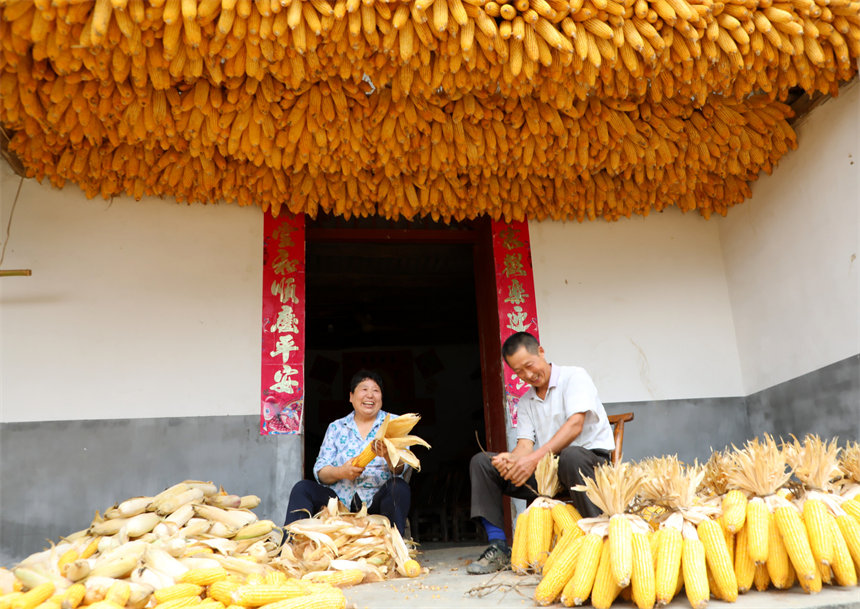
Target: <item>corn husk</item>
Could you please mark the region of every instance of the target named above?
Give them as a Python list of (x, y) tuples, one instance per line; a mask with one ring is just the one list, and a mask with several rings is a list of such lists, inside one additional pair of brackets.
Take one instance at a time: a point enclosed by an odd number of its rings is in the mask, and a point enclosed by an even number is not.
[(296, 521), (285, 527), (290, 541), (283, 545), (280, 555), (271, 562), (292, 576), (301, 578), (313, 572), (359, 568), (366, 572), (364, 582), (393, 577), (398, 573), (405, 574), (404, 566), (414, 553), (402, 538), (398, 530), (383, 516), (367, 514), (366, 505), (358, 513), (351, 513), (333, 497), (323, 510), (314, 517)]

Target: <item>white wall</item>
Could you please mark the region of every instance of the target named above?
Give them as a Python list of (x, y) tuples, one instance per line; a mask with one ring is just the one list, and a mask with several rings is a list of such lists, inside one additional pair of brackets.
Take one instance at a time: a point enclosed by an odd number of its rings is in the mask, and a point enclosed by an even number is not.
[(566, 223), (530, 222), (530, 233), (541, 341), (551, 361), (584, 367), (591, 373), (604, 402), (735, 396), (743, 394), (732, 316), (725, 280), (717, 223), (672, 209), (664, 212), (617, 222)]
[[(252, 414), (259, 413), (262, 217), (260, 208), (243, 208), (233, 205), (181, 205), (169, 200), (118, 198), (111, 203), (100, 198), (89, 200), (72, 184), (60, 191), (25, 179), (14, 213), (3, 269), (32, 268), (32, 277), (0, 278), (0, 422)], [(5, 231), (19, 182), (6, 163), (2, 163), (2, 226)]]
[(839, 96), (822, 104), (796, 126), (799, 148), (785, 155), (771, 177), (764, 175), (753, 185), (753, 197), (717, 221), (736, 326), (745, 393), (749, 394), (820, 368), (860, 352), (860, 260), (860, 124), (860, 86), (857, 80), (842, 88)]

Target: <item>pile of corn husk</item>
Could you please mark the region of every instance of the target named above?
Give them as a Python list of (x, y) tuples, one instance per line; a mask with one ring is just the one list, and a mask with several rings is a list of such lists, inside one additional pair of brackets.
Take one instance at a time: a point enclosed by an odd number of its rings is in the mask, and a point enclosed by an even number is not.
[(277, 544), (271, 537), (276, 527), (271, 520), (261, 520), (251, 511), (261, 500), (252, 495), (242, 497), (228, 494), (211, 482), (187, 480), (170, 487), (155, 496), (130, 498), (96, 515), (89, 527), (65, 537), (47, 549), (29, 556), (11, 570), (15, 578), (10, 584), (8, 576), (0, 577), (1, 591), (9, 592), (6, 587), (30, 589), (50, 581), (59, 592), (77, 582), (86, 585), (89, 601), (101, 595), (117, 580), (127, 581), (132, 588), (127, 606), (133, 609), (145, 606), (154, 591), (172, 585), (191, 569), (222, 568), (228, 573), (244, 577), (253, 574), (261, 575), (275, 568), (268, 565), (270, 557), (277, 553)]
[(415, 551), (403, 539), (396, 527), (392, 526), (385, 516), (368, 514), (366, 504), (359, 512), (351, 513), (336, 498), (332, 498), (324, 509), (314, 517), (296, 521), (286, 526), (288, 542), (283, 545), (280, 555), (271, 561), (272, 565), (295, 577), (309, 578), (315, 573), (353, 569), (360, 569), (365, 573), (364, 582), (380, 581), (400, 575), (412, 577), (420, 573), (420, 568), (413, 558)]

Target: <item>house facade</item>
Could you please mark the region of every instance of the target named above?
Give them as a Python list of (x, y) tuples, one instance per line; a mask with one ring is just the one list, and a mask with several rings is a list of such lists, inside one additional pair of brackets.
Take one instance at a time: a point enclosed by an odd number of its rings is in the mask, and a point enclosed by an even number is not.
[[(153, 198), (88, 199), (73, 185), (61, 191), (29, 179), (21, 180), (2, 164), (2, 226), (11, 226), (2, 267), (32, 269), (32, 276), (0, 278), (0, 565), (40, 550), (47, 540), (88, 526), (96, 510), (135, 495), (152, 494), (184, 478), (211, 479), (232, 493), (261, 495), (260, 516), (281, 522), (289, 490), (315, 455), (305, 444), (307, 433), (260, 435), (260, 315), (262, 303), (264, 220), (260, 208), (229, 205), (185, 205)], [(752, 185), (753, 198), (710, 221), (675, 209), (616, 222), (530, 222), (528, 226), (539, 332), (550, 361), (584, 366), (591, 373), (609, 413), (635, 412), (624, 441), (625, 458), (677, 453), (682, 460), (705, 459), (710, 452), (766, 432), (779, 436), (812, 432), (854, 441), (860, 438), (860, 113), (860, 86), (855, 79), (796, 126), (799, 147)], [(481, 385), (500, 382), (475, 373), (477, 350), (443, 336), (432, 345), (390, 345), (371, 351), (383, 363), (403, 352), (430, 364), (396, 368), (415, 379), (408, 399), (429, 400), (428, 431), (465, 455), (476, 450), (473, 431), (483, 423), (458, 417), (468, 403), (487, 402), (477, 408), (504, 408), (503, 403), (481, 397)], [(307, 358), (305, 418), (348, 413), (344, 388), (354, 353), (320, 344), (312, 356), (336, 365), (313, 372)], [(394, 403), (405, 408), (408, 397), (394, 395)]]

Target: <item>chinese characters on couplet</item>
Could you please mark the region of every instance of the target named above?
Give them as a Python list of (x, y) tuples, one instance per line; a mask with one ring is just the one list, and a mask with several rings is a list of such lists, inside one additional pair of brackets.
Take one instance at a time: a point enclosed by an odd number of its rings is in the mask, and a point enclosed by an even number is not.
[[(498, 308), (501, 335), (499, 340), (503, 341), (514, 332), (527, 331), (537, 336), (537, 318), (533, 295), (534, 291), (529, 235), (527, 222), (506, 223), (494, 221), (492, 226)], [(528, 388), (505, 364), (505, 400), (512, 425), (517, 426), (517, 402)]]
[(264, 258), (263, 281), (261, 415), (261, 434), (298, 433), (302, 431), (302, 415), (304, 396), (305, 259), (304, 215), (274, 218), (267, 215), (264, 225)]

